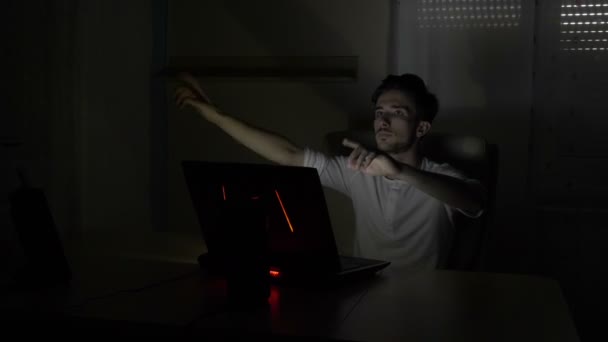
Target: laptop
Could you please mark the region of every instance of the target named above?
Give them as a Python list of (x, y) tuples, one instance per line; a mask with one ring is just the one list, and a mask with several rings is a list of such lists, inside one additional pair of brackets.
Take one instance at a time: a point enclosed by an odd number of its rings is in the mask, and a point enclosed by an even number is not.
[(297, 281), (340, 280), (372, 276), (390, 264), (386, 261), (343, 256), (339, 255), (322, 186), (316, 168), (261, 164), (186, 160), (182, 162), (182, 168), (190, 195), (208, 251), (208, 256), (244, 254), (239, 257), (247, 258), (247, 253), (255, 253), (257, 248), (266, 250), (272, 279), (288, 282), (293, 280)]

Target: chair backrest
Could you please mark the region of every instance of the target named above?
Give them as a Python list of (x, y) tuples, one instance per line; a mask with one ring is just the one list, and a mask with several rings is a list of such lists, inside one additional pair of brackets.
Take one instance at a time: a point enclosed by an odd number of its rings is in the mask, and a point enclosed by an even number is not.
[[(484, 138), (473, 136), (468, 136), (440, 133), (431, 133), (424, 138), (421, 143), (421, 148), (423, 155), (436, 162), (449, 164), (464, 173), (469, 177), (480, 180), (487, 190), (488, 199), (484, 213), (479, 219), (470, 219), (463, 215), (455, 215), (455, 230), (453, 244), (448, 259), (447, 269), (470, 270), (481, 270), (483, 266), (484, 247), (488, 234), (490, 220), (493, 213), (497, 175), (498, 157), (498, 149), (496, 145), (488, 143)], [(372, 149), (376, 146), (374, 134), (372, 130), (346, 130), (332, 132), (326, 135), (326, 142), (329, 153), (336, 155), (348, 155), (351, 149), (342, 146), (342, 139), (348, 138)]]

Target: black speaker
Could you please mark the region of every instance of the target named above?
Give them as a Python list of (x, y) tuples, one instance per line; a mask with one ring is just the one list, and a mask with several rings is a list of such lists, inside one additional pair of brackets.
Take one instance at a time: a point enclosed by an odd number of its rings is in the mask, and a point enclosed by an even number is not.
[(11, 216), (26, 259), (25, 265), (17, 271), (14, 277), (17, 286), (23, 289), (48, 288), (60, 284), (67, 284), (71, 279), (71, 271), (45, 195), (42, 189), (32, 187), (29, 185), (23, 170), (19, 170), (18, 173), (21, 184), (9, 197)]

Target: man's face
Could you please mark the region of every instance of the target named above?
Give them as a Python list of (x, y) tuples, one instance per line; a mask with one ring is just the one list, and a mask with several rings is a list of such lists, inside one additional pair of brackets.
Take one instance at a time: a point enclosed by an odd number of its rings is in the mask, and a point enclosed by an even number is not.
[(375, 112), (374, 129), (377, 146), (379, 150), (388, 153), (397, 153), (404, 152), (411, 148), (418, 138), (417, 133), (417, 129), (420, 122), (417, 118), (417, 115), (414, 103), (409, 96), (398, 90), (388, 90), (380, 95), (376, 103)]

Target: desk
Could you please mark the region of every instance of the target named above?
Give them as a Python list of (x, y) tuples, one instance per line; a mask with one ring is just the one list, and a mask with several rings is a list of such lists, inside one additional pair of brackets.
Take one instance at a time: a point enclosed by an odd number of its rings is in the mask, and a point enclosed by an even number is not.
[[(519, 275), (439, 271), (411, 273), (388, 269), (372, 279), (330, 288), (304, 288), (281, 286), (272, 286), (270, 306), (249, 311), (233, 312), (227, 311), (223, 280), (203, 275), (196, 264), (151, 262), (129, 260), (97, 268), (106, 271), (91, 272), (91, 268), (83, 267), (81, 280), (60, 295), (56, 293), (9, 295), (10, 301), (4, 300), (4, 311), (17, 310), (24, 313), (34, 312), (65, 317), (73, 330), (75, 319), (82, 326), (100, 328), (106, 324), (138, 334), (187, 334), (199, 336), (254, 335), (259, 334), (283, 337), (296, 336), (318, 337), (339, 340), (370, 341), (578, 341), (578, 337), (560, 290), (555, 281), (537, 277)], [(37, 305), (24, 297), (35, 298)]]
[(445, 271), (436, 271), (410, 275), (393, 275), (379, 278), (370, 288), (362, 301), (341, 326), (337, 336), (343, 339), (353, 339), (371, 341), (528, 341), (577, 341), (578, 337), (560, 289), (555, 281), (531, 276)]

